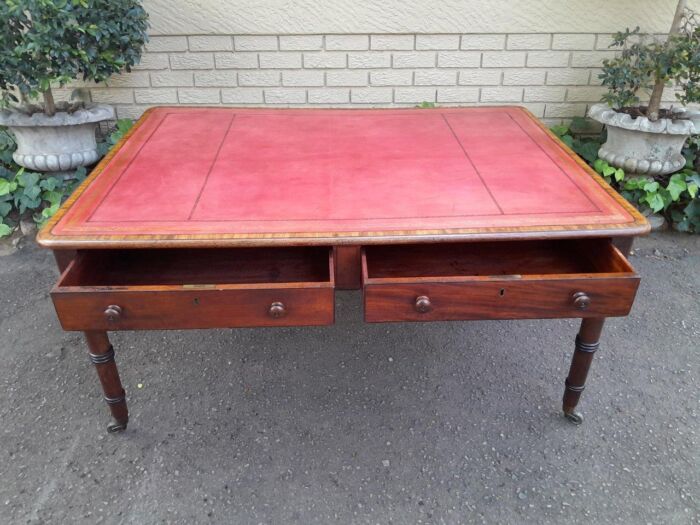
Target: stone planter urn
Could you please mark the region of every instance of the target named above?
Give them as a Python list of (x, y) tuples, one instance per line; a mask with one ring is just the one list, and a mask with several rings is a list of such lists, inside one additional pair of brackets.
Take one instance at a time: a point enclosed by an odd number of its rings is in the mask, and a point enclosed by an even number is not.
[(73, 170), (78, 167), (92, 164), (98, 160), (97, 146), (95, 133), (97, 125), (101, 121), (114, 119), (114, 109), (109, 105), (95, 105), (71, 112), (58, 112), (52, 117), (40, 112), (30, 115), (15, 111), (6, 110), (0, 111), (0, 125), (8, 127), (16, 137), (17, 149), (12, 156), (16, 163), (31, 170), (52, 172)]
[(681, 152), (685, 142), (689, 136), (700, 132), (700, 112), (681, 108), (673, 111), (674, 118), (661, 118), (654, 122), (643, 116), (634, 118), (626, 113), (618, 112), (606, 104), (596, 104), (589, 110), (589, 117), (607, 126), (607, 140), (599, 150), (598, 155), (611, 165), (622, 169), (629, 174), (654, 176), (672, 173), (682, 169), (686, 162)]

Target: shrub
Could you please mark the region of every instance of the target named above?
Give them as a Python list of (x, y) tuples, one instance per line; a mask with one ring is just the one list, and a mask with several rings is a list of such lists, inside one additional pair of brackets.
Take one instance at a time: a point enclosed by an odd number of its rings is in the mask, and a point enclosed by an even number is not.
[(660, 106), (664, 89), (670, 82), (675, 84), (682, 90), (676, 96), (682, 104), (700, 102), (700, 29), (692, 12), (685, 10), (685, 0), (681, 0), (678, 4), (672, 27), (667, 38), (663, 41), (646, 34), (640, 33), (639, 28), (616, 33), (610, 47), (621, 51), (619, 57), (603, 61), (603, 71), (599, 78), (609, 91), (603, 96), (603, 100), (616, 109), (636, 107), (640, 104), (639, 91), (651, 91), (648, 108), (638, 108), (640, 114), (645, 114), (652, 121), (658, 120), (660, 113)]
[(123, 70), (130, 71), (132, 66), (139, 62), (142, 48), (147, 39), (147, 15), (138, 0), (3, 0), (0, 4), (0, 81), (1, 101), (4, 106), (20, 102), (28, 111), (41, 110), (28, 105), (30, 100), (42, 95), (45, 114), (52, 115), (56, 112), (51, 86), (62, 86), (74, 79), (102, 82), (110, 76)]

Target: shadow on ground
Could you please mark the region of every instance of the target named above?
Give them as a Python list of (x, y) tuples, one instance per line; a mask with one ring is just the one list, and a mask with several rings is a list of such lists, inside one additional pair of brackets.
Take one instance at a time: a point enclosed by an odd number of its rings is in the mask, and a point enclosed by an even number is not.
[(638, 241), (632, 261), (644, 278), (632, 316), (608, 321), (581, 406), (587, 421), (575, 428), (560, 417), (559, 406), (578, 323), (571, 320), (364, 325), (359, 293), (337, 293), (337, 324), (323, 328), (120, 333), (112, 335), (131, 411), (131, 423), (125, 434), (106, 435), (107, 413), (80, 334), (61, 332), (47, 294), (57, 275), (50, 254), (29, 244), (17, 253), (0, 259), (0, 422), (0, 523), (399, 523), (695, 523), (699, 511), (698, 384), (700, 353), (700, 238), (666, 233)]

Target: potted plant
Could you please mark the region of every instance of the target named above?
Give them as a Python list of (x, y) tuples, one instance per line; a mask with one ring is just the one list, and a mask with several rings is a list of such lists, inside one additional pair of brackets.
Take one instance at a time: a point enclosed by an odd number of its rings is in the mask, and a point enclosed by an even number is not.
[[(140, 60), (141, 50), (147, 38), (147, 15), (138, 0), (3, 0), (0, 5), (0, 104), (7, 109), (0, 111), (0, 125), (9, 127), (16, 137), (17, 149), (12, 157), (20, 166), (39, 171), (65, 171), (94, 163), (98, 157), (95, 134), (98, 122), (115, 118), (113, 108), (103, 105), (86, 105), (83, 101), (55, 102), (51, 87), (63, 87), (74, 78), (102, 82), (112, 74), (131, 69)], [(42, 103), (32, 103), (41, 96)]]
[[(700, 113), (682, 107), (661, 108), (664, 89), (672, 82), (680, 90), (675, 94), (681, 105), (700, 101), (700, 32), (693, 13), (686, 10), (686, 0), (679, 0), (668, 37), (662, 41), (640, 33), (639, 28), (615, 34), (610, 48), (620, 48), (619, 57), (604, 61), (600, 78), (609, 91), (603, 98), (604, 103), (591, 106), (589, 116), (607, 126), (607, 140), (599, 150), (599, 157), (630, 174), (657, 175), (672, 173), (682, 168), (686, 163), (681, 151), (688, 136), (700, 132)], [(651, 89), (648, 105), (641, 105), (638, 92)]]

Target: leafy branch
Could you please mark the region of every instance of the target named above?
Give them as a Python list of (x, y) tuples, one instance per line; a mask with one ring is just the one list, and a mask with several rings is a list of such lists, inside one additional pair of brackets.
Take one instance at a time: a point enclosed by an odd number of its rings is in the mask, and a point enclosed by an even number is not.
[(640, 102), (639, 91), (651, 92), (645, 115), (652, 121), (658, 120), (663, 93), (668, 84), (674, 84), (681, 89), (675, 96), (683, 105), (700, 101), (700, 31), (693, 12), (685, 9), (686, 0), (679, 0), (671, 28), (666, 39), (661, 40), (640, 32), (639, 28), (632, 30), (627, 29), (614, 35), (610, 48), (619, 50), (619, 55), (614, 58), (603, 61), (603, 69), (599, 77), (608, 91), (601, 99), (617, 110), (639, 106)]
[(51, 116), (57, 111), (51, 86), (63, 86), (74, 79), (102, 82), (110, 76), (123, 70), (129, 71), (140, 59), (142, 48), (147, 39), (148, 17), (138, 0), (3, 0), (0, 6), (0, 104), (6, 106), (20, 103), (25, 111), (33, 111), (30, 100), (43, 96), (43, 111)]

